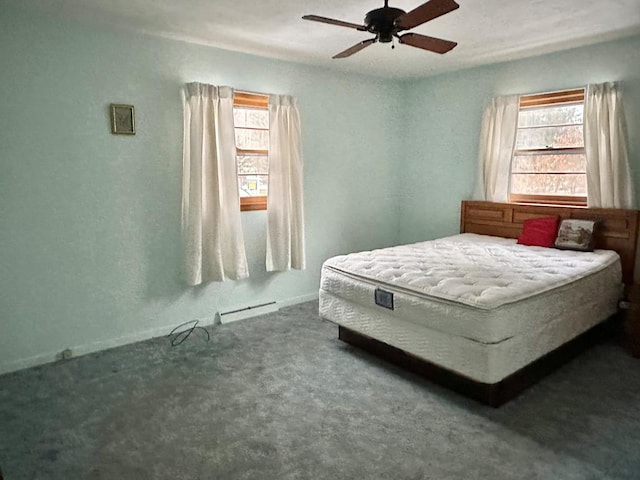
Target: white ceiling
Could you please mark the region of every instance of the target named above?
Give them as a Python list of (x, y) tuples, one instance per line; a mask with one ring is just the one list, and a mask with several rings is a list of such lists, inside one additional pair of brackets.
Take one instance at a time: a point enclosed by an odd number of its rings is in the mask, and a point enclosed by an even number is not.
[[(53, 17), (69, 17), (206, 45), (273, 58), (386, 77), (418, 77), (474, 66), (526, 57), (594, 43), (640, 33), (640, 0), (457, 0), (461, 8), (411, 30), (415, 32), (458, 42), (458, 47), (442, 56), (405, 45), (397, 45), (393, 51), (390, 44), (375, 44), (347, 59), (331, 60), (333, 55), (373, 35), (342, 27), (301, 20), (302, 15), (313, 14), (361, 24), (366, 13), (383, 5), (383, 0), (126, 0), (8, 0), (26, 8), (37, 9)], [(390, 0), (390, 6), (410, 11), (424, 0)]]

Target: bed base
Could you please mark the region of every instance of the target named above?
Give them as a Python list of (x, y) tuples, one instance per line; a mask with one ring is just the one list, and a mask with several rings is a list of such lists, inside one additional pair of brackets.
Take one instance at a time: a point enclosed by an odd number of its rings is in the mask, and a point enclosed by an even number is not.
[(606, 321), (599, 324), (498, 382), (494, 384), (488, 384), (476, 381), (370, 337), (339, 325), (339, 339), (438, 384), (488, 405), (496, 408), (516, 397), (523, 391), (606, 337), (611, 334), (615, 315)]

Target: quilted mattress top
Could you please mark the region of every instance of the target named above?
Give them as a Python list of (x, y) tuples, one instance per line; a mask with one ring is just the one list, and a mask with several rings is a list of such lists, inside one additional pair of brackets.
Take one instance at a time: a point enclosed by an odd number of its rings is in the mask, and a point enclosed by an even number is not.
[(483, 309), (492, 309), (530, 297), (567, 284), (601, 270), (620, 260), (617, 252), (606, 250), (597, 250), (593, 252), (580, 252), (519, 245), (512, 239), (472, 234), (461, 234), (435, 240), (333, 257), (326, 261), (323, 267), (394, 289), (408, 291), (417, 294), (456, 302)]

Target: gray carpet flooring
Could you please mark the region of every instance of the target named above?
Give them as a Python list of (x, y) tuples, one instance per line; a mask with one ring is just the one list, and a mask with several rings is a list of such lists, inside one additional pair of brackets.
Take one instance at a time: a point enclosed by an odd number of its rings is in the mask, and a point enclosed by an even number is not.
[(597, 345), (498, 410), (484, 406), (401, 370), (337, 340), (337, 327), (318, 318), (316, 301), (280, 310), (276, 313), (212, 328), (210, 341), (196, 331), (181, 345), (172, 348), (165, 337), (1, 376), (0, 381), (0, 463), (6, 480), (21, 479), (405, 479), (510, 479), (640, 479), (640, 363), (613, 342)]

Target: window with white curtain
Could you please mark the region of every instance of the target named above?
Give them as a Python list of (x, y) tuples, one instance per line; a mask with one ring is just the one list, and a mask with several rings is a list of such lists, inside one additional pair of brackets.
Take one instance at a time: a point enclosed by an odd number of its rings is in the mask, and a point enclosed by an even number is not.
[[(265, 266), (267, 271), (286, 271), (292, 269), (304, 269), (306, 264), (304, 224), (303, 165), (300, 120), (296, 97), (288, 95), (261, 95), (236, 92), (231, 87), (210, 85), (193, 82), (183, 88), (183, 108), (184, 118), (182, 228), (186, 279), (189, 285), (197, 285), (211, 281), (238, 280), (249, 276), (240, 211), (251, 209), (266, 209), (266, 249)], [(263, 202), (241, 208), (241, 200), (257, 199)]]
[(587, 205), (587, 168), (584, 139), (584, 88), (533, 95), (520, 96), (515, 144), (512, 158), (509, 191), (509, 201), (520, 203)]
[(493, 97), (487, 104), (483, 115), (478, 155), (477, 180), (473, 198), (495, 202), (508, 202), (577, 205), (595, 208), (634, 208), (634, 192), (627, 150), (626, 132), (621, 94), (615, 82), (591, 84), (584, 88), (532, 95), (509, 95)]

